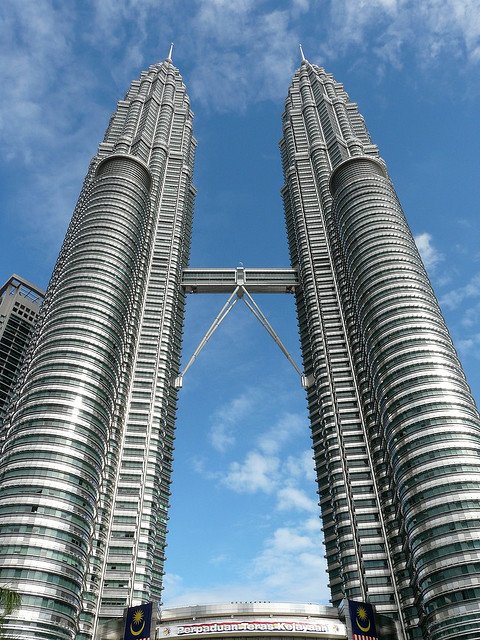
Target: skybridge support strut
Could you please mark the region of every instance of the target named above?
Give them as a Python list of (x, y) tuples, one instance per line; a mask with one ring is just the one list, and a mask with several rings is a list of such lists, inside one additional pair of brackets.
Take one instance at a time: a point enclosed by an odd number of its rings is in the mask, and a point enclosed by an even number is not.
[(183, 377), (201, 352), (210, 338), (240, 298), (238, 294), (241, 287), (237, 286), (228, 299), (212, 323), (191, 357), (184, 369), (174, 381), (174, 387), (178, 389), (183, 386)]
[[(306, 389), (308, 386), (307, 378), (292, 357), (287, 349), (258, 305), (243, 284), (237, 284), (235, 288), (220, 311), (217, 315), (192, 355), (184, 369), (174, 381), (174, 387), (178, 389), (183, 386), (183, 378), (197, 358), (209, 340), (228, 314), (239, 300), (243, 300), (248, 308), (265, 329), (275, 342), (300, 377), (302, 386)], [(243, 279), (238, 278), (236, 282), (243, 282)]]

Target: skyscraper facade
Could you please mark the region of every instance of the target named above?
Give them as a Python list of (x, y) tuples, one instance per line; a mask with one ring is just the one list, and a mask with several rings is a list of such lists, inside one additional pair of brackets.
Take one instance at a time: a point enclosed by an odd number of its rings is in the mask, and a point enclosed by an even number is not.
[(194, 193), (192, 175), (195, 141), (192, 134), (192, 113), (181, 76), (169, 59), (146, 70), (132, 85), (112, 117), (104, 139), (92, 161), (47, 292), (40, 326), (31, 348), (29, 368), (21, 381), (20, 400), (12, 407), (5, 424), (7, 438), (0, 463), (0, 580), (22, 592), (22, 607), (7, 628), (12, 637), (72, 640), (91, 636), (99, 619), (121, 615), (127, 603), (160, 600), (172, 455), (176, 392), (171, 382), (178, 372), (184, 303), (180, 280), (189, 252)]
[(370, 138), (356, 104), (351, 102), (342, 85), (323, 69), (304, 61), (293, 79), (285, 106), (281, 147), (285, 184), (283, 193), (292, 266), (298, 269), (297, 305), (305, 371), (309, 383), (308, 398), (332, 600), (336, 606), (344, 597), (372, 602), (379, 611), (396, 618), (401, 638), (426, 638), (432, 640), (477, 639), (480, 629), (480, 426), (479, 415), (412, 236), (384, 164)]
[[(47, 293), (40, 323), (29, 352), (29, 367), (20, 375), (19, 393), (5, 420), (6, 438), (0, 461), (0, 581), (22, 592), (22, 607), (8, 624), (8, 632), (26, 639), (67, 640), (92, 638), (101, 620), (121, 616), (124, 606), (160, 599), (164, 555), (176, 397), (184, 305), (182, 273), (188, 261), (194, 195), (192, 114), (181, 76), (169, 58), (140, 75), (119, 105), (91, 164)], [(285, 176), (284, 199), (292, 266), (298, 271), (297, 303), (332, 600), (337, 606), (344, 597), (372, 602), (380, 612), (396, 619), (400, 640), (477, 639), (480, 622), (478, 582), (480, 563), (479, 417), (418, 253), (383, 163), (356, 107), (333, 77), (305, 60), (294, 77), (286, 103), (281, 151)]]

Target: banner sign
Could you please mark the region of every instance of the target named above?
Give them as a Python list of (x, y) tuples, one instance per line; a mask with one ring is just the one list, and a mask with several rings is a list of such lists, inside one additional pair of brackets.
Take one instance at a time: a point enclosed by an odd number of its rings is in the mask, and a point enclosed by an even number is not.
[(353, 640), (378, 640), (376, 630), (374, 613), (372, 605), (367, 603), (348, 600), (349, 611), (352, 628), (352, 636)]
[(150, 640), (151, 634), (152, 608), (152, 602), (128, 608), (126, 614), (124, 634), (124, 640)]
[(268, 634), (289, 633), (320, 635), (345, 637), (345, 627), (342, 623), (329, 620), (277, 620), (270, 618), (266, 620), (228, 620), (206, 621), (199, 623), (179, 625), (160, 626), (160, 634), (164, 637), (185, 637), (199, 635), (210, 635), (239, 634), (264, 633)]

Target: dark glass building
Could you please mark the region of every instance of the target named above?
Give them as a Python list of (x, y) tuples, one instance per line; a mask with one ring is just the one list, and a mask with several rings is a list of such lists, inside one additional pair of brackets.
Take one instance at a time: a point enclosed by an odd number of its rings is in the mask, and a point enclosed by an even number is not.
[[(5, 413), (8, 401), (11, 396), (13, 388), (18, 376), (44, 296), (44, 292), (19, 276), (13, 274), (0, 289), (0, 424)], [(0, 443), (1, 441), (1, 426), (0, 428)]]

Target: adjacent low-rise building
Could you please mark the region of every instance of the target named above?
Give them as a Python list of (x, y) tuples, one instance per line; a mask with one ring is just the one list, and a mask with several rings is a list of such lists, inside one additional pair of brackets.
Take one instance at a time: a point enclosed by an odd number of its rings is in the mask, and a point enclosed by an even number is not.
[(20, 369), (30, 339), (34, 324), (44, 298), (44, 291), (14, 273), (0, 289), (0, 423)]
[[(277, 603), (265, 602), (232, 602), (227, 604), (197, 605), (163, 609), (159, 612), (154, 636), (156, 640), (164, 638), (179, 640), (183, 638), (228, 638), (238, 640), (261, 640), (261, 638), (277, 638), (282, 640), (316, 638), (324, 640), (343, 640), (347, 638), (346, 625), (339, 618), (338, 609), (316, 604)], [(123, 637), (122, 620), (115, 620), (104, 626), (100, 631), (97, 640), (118, 640)]]
[[(352, 637), (348, 616), (348, 609), (343, 602), (340, 608), (310, 603), (282, 603), (251, 601), (166, 608), (159, 610), (151, 637), (157, 640), (165, 639), (178, 640), (185, 638), (199, 638), (203, 640), (210, 638), (227, 638), (231, 640), (260, 640), (268, 638), (276, 638), (280, 640), (310, 640), (316, 638), (324, 640), (345, 640)], [(103, 624), (99, 629), (96, 640), (122, 640), (124, 636), (124, 619), (118, 618)], [(382, 640), (398, 640), (395, 623), (386, 617), (376, 613), (377, 632)]]

